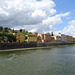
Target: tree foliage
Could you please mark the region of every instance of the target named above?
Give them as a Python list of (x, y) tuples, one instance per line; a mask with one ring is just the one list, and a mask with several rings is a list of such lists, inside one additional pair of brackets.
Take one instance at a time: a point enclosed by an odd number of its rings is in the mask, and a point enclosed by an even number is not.
[(54, 36), (53, 32), (52, 31), (51, 36)]
[(16, 42), (16, 36), (11, 33), (8, 33), (7, 36), (9, 42), (13, 42), (11, 41)]
[(25, 36), (25, 40), (29, 39), (27, 38), (29, 37)]
[(32, 32), (29, 32), (29, 34), (32, 34)]
[(13, 42), (11, 41), (16, 42), (16, 36), (11, 33), (3, 32), (2, 33), (1, 31), (0, 36), (3, 37), (2, 41), (3, 39), (4, 41), (4, 36), (7, 37), (7, 41), (11, 42)]
[(21, 32), (22, 32), (22, 29), (18, 30)]
[(3, 30), (6, 32), (8, 32), (9, 28), (7, 27), (6, 26)]
[(3, 29), (3, 27), (0, 27), (0, 31), (4, 30)]
[(0, 37), (0, 43), (1, 41), (1, 40), (4, 38)]

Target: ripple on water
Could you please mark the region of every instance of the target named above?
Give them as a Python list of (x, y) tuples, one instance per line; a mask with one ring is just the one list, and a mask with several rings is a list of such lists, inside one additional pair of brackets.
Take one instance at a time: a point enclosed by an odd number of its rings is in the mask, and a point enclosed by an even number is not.
[(42, 50), (44, 49), (40, 50), (42, 49), (35, 50), (19, 51), (12, 52), (8, 53), (9, 52), (4, 53), (0, 53), (0, 75), (11, 75), (12, 72), (12, 75), (75, 75), (75, 47), (71, 48), (73, 47), (64, 47), (66, 48), (62, 47), (64, 48), (53, 48), (49, 50), (50, 49)]
[(11, 54), (7, 56), (10, 57), (5, 60), (10, 60), (14, 59), (16, 55), (15, 54)]

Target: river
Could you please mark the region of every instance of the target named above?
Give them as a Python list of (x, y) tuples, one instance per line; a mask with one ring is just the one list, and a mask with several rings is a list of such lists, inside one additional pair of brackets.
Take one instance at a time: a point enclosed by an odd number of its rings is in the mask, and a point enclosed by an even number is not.
[(1, 52), (0, 53), (0, 75), (75, 75), (75, 46), (68, 46), (66, 47), (58, 47), (43, 49), (37, 49), (18, 51)]

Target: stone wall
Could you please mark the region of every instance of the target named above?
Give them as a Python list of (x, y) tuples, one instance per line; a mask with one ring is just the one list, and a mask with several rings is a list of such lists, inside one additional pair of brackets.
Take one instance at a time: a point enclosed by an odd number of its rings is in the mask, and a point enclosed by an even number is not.
[(11, 49), (24, 48), (37, 47), (37, 43), (0, 43), (0, 50)]
[(71, 44), (69, 45), (74, 44), (75, 44), (75, 43), (0, 43), (0, 50), (12, 49), (25, 48), (37, 47), (41, 47), (54, 46), (65, 45), (69, 44), (67, 45)]

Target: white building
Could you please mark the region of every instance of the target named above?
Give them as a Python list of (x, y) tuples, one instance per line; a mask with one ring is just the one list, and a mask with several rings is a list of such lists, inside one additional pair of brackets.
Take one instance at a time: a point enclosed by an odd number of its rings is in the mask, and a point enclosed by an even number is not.
[(60, 43), (61, 41), (61, 37), (56, 35), (57, 36), (51, 36), (54, 37), (54, 42), (56, 42)]
[(64, 34), (60, 34), (60, 33), (57, 35), (61, 37), (61, 42), (67, 42), (67, 36), (66, 38)]

